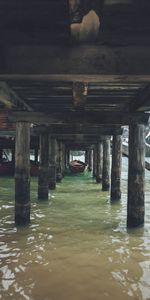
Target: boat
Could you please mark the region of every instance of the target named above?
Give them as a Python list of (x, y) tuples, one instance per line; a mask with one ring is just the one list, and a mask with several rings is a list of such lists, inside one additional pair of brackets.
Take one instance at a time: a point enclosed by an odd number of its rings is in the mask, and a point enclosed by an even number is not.
[(84, 172), (85, 168), (86, 168), (87, 164), (79, 160), (74, 160), (70, 162), (69, 165), (69, 166), (71, 173), (80, 173)]
[(0, 176), (13, 176), (14, 174), (14, 165), (12, 161), (4, 161), (6, 162), (2, 161), (4, 162), (0, 162)]
[[(0, 176), (14, 176), (15, 171), (15, 167), (14, 162), (10, 161), (1, 161), (0, 164)], [(35, 161), (30, 160), (30, 175), (33, 176), (38, 176), (39, 170), (39, 163), (33, 162)]]

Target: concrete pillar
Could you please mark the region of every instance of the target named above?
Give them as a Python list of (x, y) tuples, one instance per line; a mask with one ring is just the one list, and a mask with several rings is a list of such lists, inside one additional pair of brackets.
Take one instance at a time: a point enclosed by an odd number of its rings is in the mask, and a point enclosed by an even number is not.
[(143, 125), (131, 125), (129, 128), (129, 157), (128, 180), (128, 194), (127, 217), (127, 226), (130, 227), (135, 227), (144, 223), (144, 194), (145, 172), (145, 142), (144, 138), (145, 134), (145, 126)]
[(110, 185), (110, 139), (107, 139), (103, 141), (103, 164), (102, 181), (102, 191), (109, 191)]
[(16, 225), (25, 225), (29, 223), (30, 221), (30, 124), (26, 122), (17, 122), (16, 125), (16, 129), (15, 150), (15, 221)]
[(49, 138), (48, 133), (42, 133), (40, 137), (40, 161), (39, 168), (38, 185), (38, 198), (41, 200), (47, 200), (48, 198), (49, 180)]
[(120, 135), (115, 135), (113, 136), (112, 147), (112, 160), (111, 177), (111, 200), (119, 200), (121, 197), (121, 174), (122, 156), (122, 136)]

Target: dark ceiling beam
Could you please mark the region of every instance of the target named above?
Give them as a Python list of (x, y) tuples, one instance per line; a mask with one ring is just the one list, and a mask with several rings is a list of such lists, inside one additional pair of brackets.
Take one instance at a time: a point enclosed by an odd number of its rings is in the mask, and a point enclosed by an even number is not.
[(48, 132), (50, 134), (56, 134), (54, 135), (60, 134), (58, 135), (65, 134), (80, 134), (93, 135), (91, 134), (100, 135), (121, 135), (123, 131), (123, 129), (119, 126), (106, 126), (108, 127), (101, 125), (97, 126), (84, 124), (85, 125), (82, 125), (74, 123), (75, 124), (66, 124), (60, 125), (42, 126), (37, 126), (33, 127), (33, 132), (34, 130), (35, 134), (39, 134), (44, 132)]
[(0, 103), (2, 103), (3, 104), (5, 108), (10, 109), (14, 106), (14, 104), (11, 98), (10, 92), (8, 91), (7, 86), (5, 83), (6, 82), (0, 82)]
[(109, 136), (107, 135), (94, 135), (78, 134), (56, 134), (58, 135), (53, 135), (51, 136), (57, 139), (57, 140), (66, 141), (66, 142), (70, 141), (74, 143), (79, 142), (77, 143), (91, 142), (92, 144), (92, 142), (96, 143), (95, 142), (103, 140)]
[(129, 110), (131, 113), (138, 110), (141, 111), (145, 111), (150, 109), (150, 84), (147, 84), (145, 88), (141, 90), (131, 104), (130, 103)]
[(8, 86), (6, 82), (1, 81), (0, 84), (0, 102), (2, 102), (5, 106), (6, 108), (11, 109), (13, 108), (18, 109), (30, 111), (32, 111), (31, 107), (22, 99)]
[(68, 123), (69, 124), (67, 125), (76, 123), (81, 124), (94, 124), (115, 125), (120, 125), (143, 124), (147, 124), (149, 118), (149, 114), (147, 114), (140, 112), (133, 113), (131, 114), (127, 112), (114, 112), (110, 111), (106, 112), (85, 112), (87, 113), (81, 112), (77, 112), (55, 113), (50, 114), (35, 112), (25, 112), (19, 111), (17, 112), (12, 112), (9, 116), (9, 120), (14, 122), (21, 121), (25, 121), (36, 124), (57, 124), (59, 125)]
[(32, 111), (31, 105), (30, 107), (21, 97), (18, 96), (18, 95), (13, 89), (7, 86), (8, 89), (12, 99), (13, 99), (16, 104), (16, 107), (19, 109), (23, 108), (22, 109), (22, 110), (31, 111)]
[[(69, 74), (103, 74), (111, 75), (116, 74), (124, 76), (125, 82), (128, 76), (127, 75), (139, 74), (143, 75), (149, 74), (150, 66), (150, 45), (143, 46), (141, 42), (138, 46), (131, 43), (124, 46), (117, 46), (113, 43), (113, 47), (100, 45), (78, 45), (78, 47), (66, 46), (59, 45), (43, 46), (25, 44), (21, 45), (10, 45), (6, 46), (5, 59), (7, 63), (5, 69), (0, 73), (14, 74), (68, 74), (68, 81), (72, 80)], [(79, 76), (77, 81), (81, 82), (84, 80), (82, 76)], [(19, 79), (25, 78), (24, 75)], [(35, 77), (31, 75), (34, 81)], [(29, 79), (28, 75), (25, 76)]]
[(8, 82), (7, 81), (12, 83), (16, 81), (18, 85), (21, 85), (21, 81), (23, 81), (27, 84), (31, 83), (31, 87), (36, 82), (47, 83), (47, 84), (52, 82), (53, 83), (63, 84), (77, 82), (83, 82), (92, 84), (112, 84), (112, 89), (114, 85), (119, 84), (124, 86), (124, 84), (146, 84), (150, 83), (150, 74), (143, 74), (139, 75), (131, 74), (116, 75), (112, 74), (91, 74), (89, 75), (85, 73), (80, 75), (78, 74), (58, 74), (54, 73), (56, 74), (0, 74), (0, 80)]

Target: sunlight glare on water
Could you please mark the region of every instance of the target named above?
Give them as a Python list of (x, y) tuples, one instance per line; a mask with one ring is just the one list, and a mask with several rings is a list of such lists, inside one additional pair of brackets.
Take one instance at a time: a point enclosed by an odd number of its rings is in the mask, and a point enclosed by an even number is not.
[(146, 300), (150, 299), (150, 202), (150, 173), (146, 172), (146, 208), (145, 223), (144, 227), (139, 228), (127, 231), (126, 226), (127, 182), (127, 159), (124, 158), (122, 177), (122, 198), (120, 202), (111, 204), (109, 194), (105, 192), (101, 192), (101, 186), (95, 183), (90, 174), (74, 176), (66, 176), (61, 184), (57, 184), (57, 190), (50, 193), (48, 202), (37, 202), (37, 179), (32, 177), (31, 200), (31, 223), (29, 227), (21, 228), (16, 228), (14, 224), (14, 180), (10, 178), (0, 178), (0, 270), (1, 278), (0, 299), (29, 300), (94, 300), (106, 299), (113, 300), (119, 299), (123, 300), (128, 299), (142, 299)]

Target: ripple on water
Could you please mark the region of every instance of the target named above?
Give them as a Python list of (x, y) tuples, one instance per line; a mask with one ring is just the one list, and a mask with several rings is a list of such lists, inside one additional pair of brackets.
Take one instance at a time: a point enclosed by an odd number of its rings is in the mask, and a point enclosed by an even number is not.
[(123, 165), (123, 184), (122, 197), (121, 201), (112, 205), (110, 201), (108, 193), (102, 193), (98, 185), (91, 179), (89, 175), (81, 176), (66, 177), (53, 194), (51, 192), (48, 203), (41, 203), (36, 199), (37, 179), (32, 177), (32, 191), (31, 195), (32, 205), (30, 226), (25, 228), (16, 228), (14, 225), (14, 204), (12, 200), (12, 191), (13, 183), (12, 179), (3, 179), (0, 186), (4, 188), (6, 195), (0, 201), (1, 206), (0, 215), (0, 268), (2, 280), (1, 285), (0, 299), (55, 300), (103, 300), (107, 299), (112, 300), (121, 299), (146, 300), (150, 299), (150, 214), (149, 197), (150, 193), (149, 180), (148, 176), (146, 180), (146, 208), (145, 223), (144, 227), (127, 231), (126, 226), (127, 186), (127, 165)]

